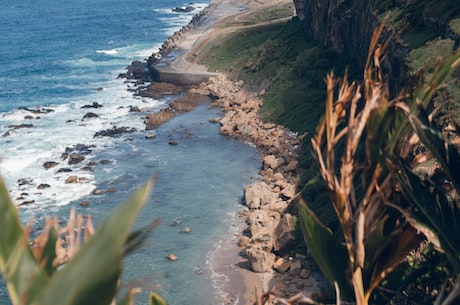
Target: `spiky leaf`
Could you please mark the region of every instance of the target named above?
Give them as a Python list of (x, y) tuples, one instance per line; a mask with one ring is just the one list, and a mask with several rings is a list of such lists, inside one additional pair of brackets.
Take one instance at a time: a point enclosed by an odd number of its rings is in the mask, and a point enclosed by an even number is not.
[(149, 196), (153, 183), (153, 178), (128, 200), (117, 208), (104, 222), (96, 232), (83, 246), (70, 262), (52, 278), (41, 302), (42, 305), (49, 305), (56, 304), (57, 299), (60, 304), (73, 305), (97, 304), (99, 305), (110, 304), (116, 294), (119, 277), (121, 273), (121, 265), (125, 244), (129, 235), (130, 229), (135, 220), (137, 215)]
[(322, 224), (312, 210), (308, 207), (302, 200), (299, 204), (299, 216), (302, 232), (306, 243), (319, 267), (332, 286), (337, 282), (342, 296), (344, 300), (350, 300), (353, 296), (353, 291), (347, 278), (346, 274), (349, 269), (347, 252), (345, 248), (331, 231)]
[(2, 231), (0, 235), (0, 270), (3, 274), (11, 300), (14, 305), (19, 304), (31, 304), (37, 301), (48, 281), (46, 274), (34, 257), (28, 243), (27, 237), (20, 223), (16, 209), (9, 196), (8, 191), (0, 177), (0, 223), (2, 227)]

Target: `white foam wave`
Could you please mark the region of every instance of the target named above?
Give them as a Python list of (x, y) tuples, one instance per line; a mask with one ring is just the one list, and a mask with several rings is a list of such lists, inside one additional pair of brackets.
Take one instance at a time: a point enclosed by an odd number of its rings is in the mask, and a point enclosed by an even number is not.
[(118, 53), (117, 49), (112, 49), (108, 50), (96, 50), (96, 53), (100, 54), (111, 55), (117, 55)]
[[(158, 100), (148, 99), (133, 96), (121, 79), (115, 79), (98, 84), (104, 89), (78, 99), (59, 105), (51, 105), (37, 108), (48, 110), (35, 115), (31, 110), (19, 109), (3, 114), (0, 124), (0, 130), (2, 134), (11, 129), (11, 125), (32, 124), (33, 127), (18, 128), (11, 131), (9, 136), (1, 137), (0, 142), (2, 149), (0, 153), (0, 171), (4, 177), (13, 199), (17, 204), (27, 203), (26, 209), (38, 210), (47, 206), (61, 206), (88, 195), (94, 190), (98, 182), (94, 172), (80, 170), (85, 166), (101, 151), (109, 149), (113, 146), (114, 139), (106, 137), (100, 138), (93, 137), (96, 132), (101, 130), (110, 129), (114, 126), (133, 128), (143, 130), (144, 126), (142, 118), (145, 114), (129, 112), (129, 106), (144, 108), (150, 111), (161, 108), (164, 103)], [(75, 147), (78, 143), (91, 146), (92, 153), (85, 155), (85, 159), (82, 163), (75, 165), (70, 165), (60, 156), (68, 148)], [(43, 165), (47, 161), (59, 162), (58, 166), (46, 170)], [(72, 175), (76, 175), (80, 181), (76, 183), (66, 183), (65, 180)], [(97, 114), (99, 118), (82, 119), (89, 112)], [(66, 173), (56, 173), (59, 168), (68, 168), (73, 171)], [(104, 106), (99, 108), (83, 108), (94, 103)], [(107, 166), (99, 170), (106, 172), (112, 170)], [(34, 120), (24, 120), (27, 115), (33, 116)]]

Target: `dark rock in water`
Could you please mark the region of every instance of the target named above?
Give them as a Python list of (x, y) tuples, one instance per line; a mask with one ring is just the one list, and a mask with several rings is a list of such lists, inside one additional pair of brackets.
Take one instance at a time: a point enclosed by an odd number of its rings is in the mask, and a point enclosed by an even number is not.
[(17, 181), (19, 186), (26, 185), (31, 185), (32, 183), (32, 179), (28, 178), (21, 178), (23, 179), (18, 179)]
[(153, 81), (152, 80), (152, 79), (146, 63), (135, 59), (127, 69), (127, 71), (128, 72), (119, 74), (118, 78), (136, 79), (140, 83)]
[(48, 184), (41, 184), (37, 186), (37, 189), (43, 190), (41, 189), (44, 189), (52, 187)]
[(81, 107), (82, 109), (89, 108), (99, 108), (103, 107), (103, 105), (96, 102), (94, 102), (90, 105), (85, 105)]
[(135, 106), (129, 106), (129, 112), (141, 112), (141, 109), (139, 107)]
[(77, 144), (72, 147), (67, 147), (66, 146), (65, 151), (61, 156), (62, 160), (66, 160), (69, 156), (71, 154), (88, 155), (92, 153), (92, 148), (96, 147), (94, 146), (96, 145)]
[(90, 162), (86, 165), (93, 167), (97, 165), (97, 163), (93, 161)]
[(108, 164), (111, 162), (108, 160), (101, 160), (100, 163), (104, 165)]
[(132, 133), (137, 131), (137, 129), (136, 128), (122, 127), (116, 127), (114, 126), (113, 128), (105, 130), (100, 131), (95, 133), (94, 136), (95, 137), (112, 137), (125, 133)]
[(88, 119), (95, 118), (99, 118), (100, 116), (94, 113), (90, 112), (88, 113), (87, 113), (83, 116), (83, 120)]
[(89, 166), (84, 166), (86, 167), (83, 167), (79, 170), (84, 171), (93, 171), (93, 168)]
[(185, 13), (193, 11), (195, 8), (193, 6), (187, 5), (189, 6), (181, 7), (176, 7), (171, 10), (174, 12)]
[(68, 164), (71, 165), (77, 164), (85, 160), (85, 157), (83, 155), (79, 154), (70, 154), (68, 158)]
[(54, 110), (53, 109), (41, 108), (42, 109), (38, 108), (33, 109), (26, 107), (19, 107), (20, 110), (23, 110), (31, 112), (35, 114), (44, 114), (52, 112), (54, 112)]
[(80, 206), (84, 207), (89, 206), (90, 202), (89, 204), (89, 201), (84, 201), (80, 203)]
[(19, 204), (18, 206), (21, 206), (33, 204), (35, 203), (35, 200), (31, 200), (29, 201), (25, 201)]
[(3, 136), (4, 137), (10, 136), (12, 131), (19, 129), (28, 128), (32, 128), (35, 126), (32, 124), (26, 124), (22, 123), (24, 124), (14, 125), (10, 125), (8, 126), (9, 130), (4, 133)]
[(56, 174), (59, 173), (65, 173), (72, 172), (73, 170), (69, 168), (60, 168), (56, 173)]
[(15, 129), (28, 128), (32, 128), (35, 126), (32, 124), (26, 124), (22, 123), (24, 124), (14, 125), (9, 125), (8, 128), (15, 130)]
[(43, 166), (47, 171), (48, 169), (56, 166), (60, 163), (53, 161), (48, 161), (44, 163)]
[(26, 115), (28, 116), (24, 116), (25, 121), (26, 120), (30, 120), (34, 119), (34, 117), (30, 115)]
[(174, 141), (171, 141), (167, 144), (172, 145), (178, 145), (178, 142), (173, 140)]

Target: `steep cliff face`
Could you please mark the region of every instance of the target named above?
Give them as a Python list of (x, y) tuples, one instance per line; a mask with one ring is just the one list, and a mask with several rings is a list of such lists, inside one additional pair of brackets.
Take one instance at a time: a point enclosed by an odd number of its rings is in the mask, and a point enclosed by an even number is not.
[(373, 29), (377, 23), (372, 13), (371, 1), (364, 0), (294, 0), (298, 17), (304, 21), (306, 33), (309, 37), (322, 42), (327, 47), (343, 55), (352, 59), (360, 59), (366, 57), (369, 44)]
[[(363, 68), (367, 57), (369, 46), (373, 31), (379, 23), (376, 16), (373, 14), (374, 10), (372, 5), (372, 1), (364, 0), (293, 0), (296, 8), (297, 16), (304, 22), (306, 35), (310, 38), (322, 42), (324, 46), (336, 52), (352, 64), (358, 65), (359, 70)], [(407, 53), (407, 50), (394, 41), (390, 41), (389, 45), (387, 62), (384, 65), (388, 77), (391, 81), (390, 86), (391, 91), (395, 92), (399, 91), (402, 79), (404, 79), (407, 68), (404, 63), (404, 58)], [(387, 31), (382, 39), (391, 37)]]

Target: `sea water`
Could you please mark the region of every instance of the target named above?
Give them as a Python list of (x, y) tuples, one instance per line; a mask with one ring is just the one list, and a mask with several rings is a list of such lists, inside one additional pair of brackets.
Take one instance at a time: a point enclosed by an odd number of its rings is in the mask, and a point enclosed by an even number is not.
[[(194, 3), (196, 10), (189, 13), (176, 13), (170, 8), (187, 4), (177, 0), (133, 1), (109, 0), (52, 0), (30, 1), (2, 0), (0, 14), (0, 169), (14, 202), (21, 205), (20, 216), (23, 223), (33, 221), (34, 228), (41, 229), (45, 215), (54, 215), (65, 220), (74, 206), (79, 214), (92, 215), (97, 225), (121, 202), (153, 175), (158, 177), (151, 198), (142, 212), (137, 225), (146, 224), (158, 217), (163, 222), (141, 248), (125, 260), (122, 287), (141, 287), (145, 292), (136, 298), (136, 304), (147, 304), (148, 290), (153, 290), (165, 297), (169, 304), (218, 304), (220, 291), (218, 278), (209, 262), (213, 252), (223, 240), (231, 238), (239, 230), (240, 223), (234, 216), (241, 207), (242, 187), (258, 174), (260, 160), (255, 151), (247, 145), (225, 138), (218, 133), (219, 126), (208, 121), (220, 114), (218, 109), (209, 109), (206, 104), (189, 113), (174, 118), (154, 131), (144, 131), (145, 113), (129, 112), (130, 106), (157, 111), (167, 105), (168, 99), (158, 100), (136, 97), (129, 91), (135, 85), (117, 77), (132, 60), (143, 60), (158, 49), (165, 39), (190, 21), (194, 14), (208, 5), (208, 0)], [(65, 151), (83, 145), (86, 149), (83, 163), (70, 165), (61, 157)], [(96, 132), (121, 126), (134, 131), (114, 137), (94, 137)], [(0, 304), (9, 304), (5, 284), (0, 280)], [(79, 183), (64, 183), (71, 174), (85, 179)], [(47, 161), (59, 162), (57, 166), (46, 170), (43, 165)], [(180, 258), (172, 263), (164, 257), (172, 252)], [(97, 114), (97, 118), (84, 119), (88, 111)], [(147, 140), (146, 133), (156, 133), (156, 138)], [(94, 103), (104, 106), (99, 108), (84, 108)], [(101, 195), (92, 195), (95, 188), (103, 191)], [(191, 233), (181, 233), (184, 227), (190, 227)], [(72, 171), (56, 173), (61, 167)], [(84, 201), (90, 202), (86, 208), (79, 205)], [(169, 145), (169, 141), (177, 141), (179, 145)], [(83, 168), (92, 161), (90, 170)]]

